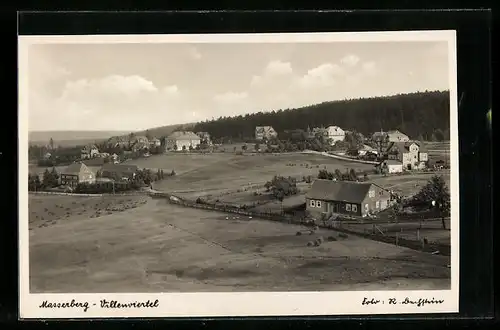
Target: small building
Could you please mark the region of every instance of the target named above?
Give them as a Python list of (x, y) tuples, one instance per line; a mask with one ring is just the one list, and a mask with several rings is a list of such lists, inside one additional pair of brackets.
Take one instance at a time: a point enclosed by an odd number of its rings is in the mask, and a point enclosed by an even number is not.
[(98, 175), (102, 178), (107, 178), (117, 180), (124, 180), (133, 179), (136, 173), (139, 169), (137, 165), (116, 164), (108, 163), (109, 164), (104, 164), (101, 168)]
[(90, 159), (96, 157), (99, 153), (99, 152), (98, 148), (94, 145), (89, 145), (91, 146), (85, 146), (81, 151), (81, 159)]
[(373, 148), (370, 146), (366, 144), (363, 144), (363, 145), (358, 151), (359, 156), (364, 156), (368, 153), (378, 154), (378, 151)]
[(382, 162), (381, 166), (385, 166), (387, 169), (387, 173), (392, 174), (398, 173), (402, 173), (403, 171), (403, 163), (401, 162), (402, 161), (389, 159)]
[(150, 146), (153, 147), (157, 147), (161, 146), (161, 140), (157, 138), (151, 138), (149, 141)]
[(196, 149), (201, 143), (201, 138), (193, 132), (189, 131), (178, 131), (174, 132), (165, 139), (165, 151), (176, 151), (183, 150)]
[(344, 141), (346, 133), (343, 129), (337, 126), (330, 126), (326, 128), (327, 137), (330, 142), (331, 145), (335, 145), (336, 142), (340, 141)]
[(266, 141), (271, 140), (277, 138), (278, 134), (272, 126), (257, 126), (255, 129), (255, 139), (259, 141)]
[(116, 137), (110, 137), (112, 138), (108, 139), (107, 144), (109, 147), (116, 148), (125, 148), (129, 147), (130, 143), (128, 137), (118, 136)]
[(91, 170), (82, 162), (77, 162), (79, 163), (74, 163), (70, 165), (63, 170), (60, 175), (61, 184), (71, 187), (76, 187), (80, 183), (94, 183), (96, 179), (96, 174)]
[(307, 214), (315, 218), (328, 217), (334, 214), (341, 214), (353, 216), (363, 216), (386, 209), (390, 205), (391, 197), (390, 191), (372, 183), (362, 183), (347, 181), (338, 181), (317, 179), (313, 183), (312, 187), (306, 196), (306, 210)]
[(410, 141), (408, 142), (390, 142), (386, 152), (387, 159), (392, 160), (397, 160), (401, 162), (404, 170), (414, 170), (423, 169), (427, 167), (428, 157), (428, 153), (423, 143), (419, 142)]
[(105, 152), (101, 152), (97, 154), (96, 153), (95, 157), (100, 158), (107, 158), (111, 155), (110, 154)]
[(110, 157), (110, 159), (112, 163), (117, 164), (119, 163), (119, 156), (115, 153), (113, 153)]

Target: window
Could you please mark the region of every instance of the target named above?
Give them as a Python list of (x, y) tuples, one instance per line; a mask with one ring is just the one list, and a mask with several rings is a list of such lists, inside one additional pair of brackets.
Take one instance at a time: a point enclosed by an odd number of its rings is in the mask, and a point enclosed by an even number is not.
[(369, 210), (369, 204), (365, 204), (365, 211), (368, 212)]
[(371, 190), (369, 192), (369, 197), (371, 198), (375, 197), (375, 191)]
[(314, 200), (310, 200), (310, 207), (315, 207), (315, 205), (316, 205)]
[(321, 201), (316, 201), (316, 207), (319, 207), (317, 208), (321, 207)]
[(380, 202), (378, 201), (376, 201), (376, 208), (378, 209), (380, 206)]
[(357, 212), (357, 205), (353, 204), (352, 205), (352, 212)]
[(346, 204), (346, 211), (351, 211), (351, 204)]

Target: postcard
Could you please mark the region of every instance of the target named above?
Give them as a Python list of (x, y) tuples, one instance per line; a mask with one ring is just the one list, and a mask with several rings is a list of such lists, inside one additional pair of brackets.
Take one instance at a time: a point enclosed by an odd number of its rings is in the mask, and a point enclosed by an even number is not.
[(459, 312), (459, 215), (456, 32), (444, 31), (242, 34), (31, 36), (19, 36), (19, 224), (20, 318), (41, 318), (318, 316), (437, 313)]

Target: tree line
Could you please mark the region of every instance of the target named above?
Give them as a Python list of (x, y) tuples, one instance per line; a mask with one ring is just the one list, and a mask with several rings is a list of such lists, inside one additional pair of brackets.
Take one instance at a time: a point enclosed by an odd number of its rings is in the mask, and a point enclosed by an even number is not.
[[(138, 169), (132, 177), (129, 180), (123, 181), (120, 175), (114, 173), (111, 177), (105, 176), (113, 181), (111, 182), (92, 182), (94, 183), (84, 182), (78, 183), (76, 187), (72, 191), (76, 193), (110, 193), (122, 191), (135, 190), (145, 186), (149, 186), (154, 182), (176, 175), (174, 170), (168, 173), (164, 173), (162, 169), (155, 171), (148, 169)], [(60, 177), (54, 167), (52, 170), (46, 169), (43, 174), (42, 180), (38, 174), (28, 174), (28, 191), (47, 191), (60, 186), (59, 177)], [(101, 172), (99, 171), (96, 176), (98, 178), (102, 178)]]
[(449, 119), (450, 107), (448, 90), (419, 93), (403, 94), (392, 96), (326, 102), (294, 109), (282, 109), (269, 112), (261, 112), (231, 117), (222, 117), (197, 123), (194, 127), (195, 131), (207, 131), (214, 139), (229, 138), (236, 140), (242, 140), (253, 137), (256, 126), (270, 125), (281, 135), (287, 130), (296, 129), (305, 130), (309, 127), (317, 127), (335, 125), (348, 130), (353, 130), (368, 136), (377, 131), (400, 130), (414, 139), (423, 140), (449, 140)]

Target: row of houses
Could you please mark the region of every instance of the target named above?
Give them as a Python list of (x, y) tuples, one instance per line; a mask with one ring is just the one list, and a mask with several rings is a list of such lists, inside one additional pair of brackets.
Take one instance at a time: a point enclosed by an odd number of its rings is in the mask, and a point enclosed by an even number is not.
[(74, 188), (80, 183), (93, 183), (101, 181), (106, 182), (112, 181), (117, 178), (120, 180), (129, 180), (134, 178), (135, 174), (138, 170), (138, 166), (134, 165), (117, 164), (107, 163), (101, 166), (95, 167), (97, 166), (86, 165), (85, 162), (76, 162), (61, 170), (60, 175), (60, 184), (66, 186)]
[[(308, 128), (306, 134), (308, 138), (312, 138), (316, 137), (320, 135), (325, 137), (330, 143), (332, 145), (339, 141), (344, 141), (346, 133), (343, 129), (337, 126), (329, 126), (327, 127), (317, 127), (312, 129)], [(255, 129), (255, 139), (259, 141), (267, 141), (275, 139), (279, 136), (277, 132), (272, 126), (257, 126)]]

